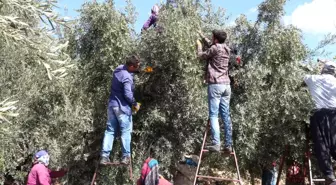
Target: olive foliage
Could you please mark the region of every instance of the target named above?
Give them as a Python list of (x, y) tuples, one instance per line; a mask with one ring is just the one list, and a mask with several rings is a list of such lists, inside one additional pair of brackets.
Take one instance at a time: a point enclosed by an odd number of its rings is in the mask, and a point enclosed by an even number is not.
[[(131, 54), (140, 55), (142, 62), (142, 67), (151, 66), (155, 72), (148, 74), (141, 72), (135, 75), (136, 87), (135, 97), (142, 105), (140, 110), (133, 118), (132, 152), (134, 180), (138, 177), (142, 162), (150, 155), (158, 159), (161, 165), (160, 170), (168, 179), (172, 179), (176, 164), (183, 154), (190, 153), (198, 154), (208, 119), (207, 96), (207, 88), (203, 81), (205, 62), (197, 58), (195, 41), (200, 38), (197, 31), (201, 30), (210, 38), (212, 29), (223, 29), (229, 34), (227, 44), (236, 47), (244, 64), (235, 66), (230, 73), (235, 82), (231, 103), (231, 114), (233, 125), (234, 146), (238, 155), (242, 172), (258, 175), (263, 164), (278, 158), (287, 144), (291, 146), (294, 158), (299, 158), (304, 146), (304, 127), (307, 122), (312, 104), (306, 89), (301, 86), (304, 74), (314, 72), (310, 66), (301, 61), (309, 60), (313, 52), (303, 44), (301, 31), (292, 26), (285, 26), (281, 22), (285, 0), (266, 0), (260, 4), (258, 19), (254, 22), (248, 21), (244, 15), (237, 18), (234, 25), (229, 25), (225, 10), (215, 8), (210, 1), (178, 1), (178, 8), (162, 5), (157, 26), (137, 35), (134, 30), (136, 15), (135, 8), (129, 0), (125, 10), (117, 10), (113, 1), (84, 3), (79, 11), (81, 16), (71, 24), (64, 24), (52, 10), (54, 1), (0, 1), (0, 59), (2, 63), (0, 67), (0, 135), (2, 152), (0, 154), (0, 173), (23, 182), (31, 166), (32, 154), (40, 149), (47, 149), (51, 155), (51, 168), (68, 167), (70, 172), (61, 180), (66, 184), (88, 184), (92, 177), (99, 155), (106, 122), (107, 102), (111, 86), (111, 78), (114, 68), (124, 63), (127, 56)], [(101, 168), (97, 178), (97, 184), (129, 184), (127, 169), (121, 168)], [(63, 38), (55, 37), (55, 33), (47, 31), (58, 24), (68, 28)], [(220, 157), (210, 157), (208, 162), (216, 167), (225, 166), (227, 171), (231, 170)], [(111, 159), (116, 160), (120, 158), (120, 142), (116, 141)], [(47, 23), (43, 27), (41, 21)]]

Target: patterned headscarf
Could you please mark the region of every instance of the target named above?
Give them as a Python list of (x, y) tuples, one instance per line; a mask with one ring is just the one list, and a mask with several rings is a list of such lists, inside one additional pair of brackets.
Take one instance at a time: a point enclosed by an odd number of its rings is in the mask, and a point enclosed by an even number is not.
[(151, 169), (151, 170), (147, 176), (146, 177), (145, 181), (145, 185), (158, 185), (159, 181), (159, 174), (158, 165), (154, 165)]
[(35, 163), (40, 163), (45, 165), (46, 166), (50, 165), (49, 164), (49, 160), (50, 156), (49, 155), (45, 150), (42, 150), (38, 152), (34, 155), (34, 159)]

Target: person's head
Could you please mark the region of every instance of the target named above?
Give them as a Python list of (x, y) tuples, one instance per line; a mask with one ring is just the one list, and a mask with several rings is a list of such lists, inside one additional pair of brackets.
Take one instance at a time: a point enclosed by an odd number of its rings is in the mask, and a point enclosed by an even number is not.
[(137, 72), (139, 70), (140, 66), (140, 58), (138, 56), (134, 55), (127, 57), (126, 62), (127, 70), (130, 72)]
[(50, 156), (49, 155), (45, 150), (41, 150), (34, 154), (34, 163), (40, 163), (46, 165), (44, 166), (48, 166), (49, 164), (49, 160)]
[(178, 6), (176, 1), (174, 0), (167, 0), (167, 4), (169, 7), (169, 5), (173, 7), (173, 8), (177, 8)]
[(154, 5), (151, 10), (152, 14), (158, 15), (159, 13), (159, 9), (160, 9), (158, 5)]
[(226, 41), (227, 37), (227, 33), (225, 31), (219, 30), (213, 30), (212, 33), (212, 37), (213, 35), (212, 40), (213, 38), (213, 43), (217, 44), (218, 43), (222, 44), (223, 43)]
[(322, 69), (321, 74), (329, 74), (335, 76), (336, 74), (336, 66), (334, 62), (328, 61), (326, 62), (325, 63)]

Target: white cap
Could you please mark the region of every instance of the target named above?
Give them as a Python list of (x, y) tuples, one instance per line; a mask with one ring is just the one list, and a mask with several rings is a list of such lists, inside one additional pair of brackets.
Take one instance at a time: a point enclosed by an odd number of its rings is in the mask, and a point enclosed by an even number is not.
[(159, 8), (160, 9), (158, 5), (155, 4), (152, 8), (151, 11), (156, 14), (160, 13), (159, 12)]

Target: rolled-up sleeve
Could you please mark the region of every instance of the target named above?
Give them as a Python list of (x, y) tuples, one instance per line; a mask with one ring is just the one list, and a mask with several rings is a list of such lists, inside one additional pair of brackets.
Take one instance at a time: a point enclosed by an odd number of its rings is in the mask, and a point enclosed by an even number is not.
[(211, 47), (211, 42), (208, 38), (204, 37), (203, 36), (202, 40), (207, 47)]
[(198, 57), (206, 60), (211, 59), (217, 52), (217, 50), (216, 45), (211, 46), (209, 49), (205, 50), (207, 51), (202, 51), (202, 48), (200, 47), (198, 47), (197, 53)]
[(67, 173), (63, 170), (59, 171), (53, 171), (49, 170), (50, 177), (53, 178), (57, 178), (62, 177)]

